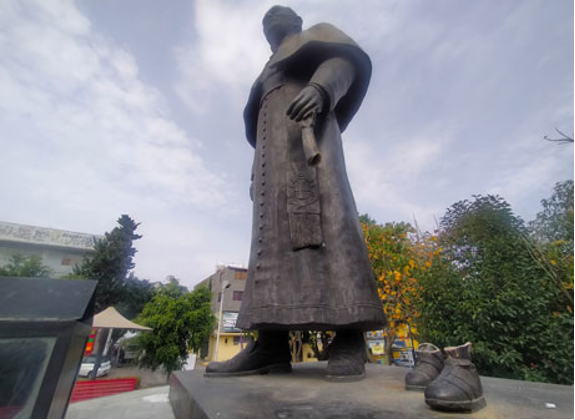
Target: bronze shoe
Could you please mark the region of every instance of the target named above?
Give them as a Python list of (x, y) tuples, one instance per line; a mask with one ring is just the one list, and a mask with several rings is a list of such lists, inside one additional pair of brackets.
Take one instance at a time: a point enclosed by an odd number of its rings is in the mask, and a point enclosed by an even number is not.
[(483, 391), (479, 375), (475, 366), (471, 361), (471, 342), (465, 344), (457, 347), (448, 347), (444, 349), (446, 356), (444, 364), (444, 368), (440, 375), (430, 383), (425, 391), (425, 400), (427, 404), (433, 408), (446, 411), (471, 411), (483, 408), (486, 404), (483, 395)]
[(257, 341), (251, 341), (246, 348), (231, 359), (223, 362), (211, 362), (206, 368), (204, 376), (209, 377), (220, 377), (241, 376), (257, 374), (278, 373), (287, 373), (291, 372), (291, 355), (287, 339), (287, 334), (267, 333), (260, 332), (260, 336)]
[(421, 343), (416, 351), (416, 365), (405, 375), (405, 386), (407, 390), (424, 391), (431, 382), (440, 374), (444, 367), (444, 357), (439, 348), (432, 344), (428, 343)]

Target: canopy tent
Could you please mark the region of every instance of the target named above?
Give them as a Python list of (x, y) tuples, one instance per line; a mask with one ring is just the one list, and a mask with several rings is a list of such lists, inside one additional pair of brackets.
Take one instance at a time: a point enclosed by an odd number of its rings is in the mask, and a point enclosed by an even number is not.
[[(111, 344), (112, 334), (113, 329), (143, 330), (148, 331), (152, 331), (152, 328), (139, 325), (125, 318), (113, 307), (108, 307), (108, 308), (94, 316), (92, 326), (99, 329), (97, 334), (102, 338), (97, 338), (98, 343), (98, 347), (94, 369), (92, 371), (90, 379), (95, 380), (101, 363), (102, 355), (107, 355)], [(107, 328), (107, 336), (103, 342), (102, 340), (105, 336), (100, 334), (100, 331), (104, 332)]]
[(128, 329), (135, 330), (146, 330), (150, 331), (153, 329), (151, 328), (139, 325), (125, 318), (113, 307), (109, 307), (101, 312), (95, 315), (93, 321), (93, 327), (100, 328)]

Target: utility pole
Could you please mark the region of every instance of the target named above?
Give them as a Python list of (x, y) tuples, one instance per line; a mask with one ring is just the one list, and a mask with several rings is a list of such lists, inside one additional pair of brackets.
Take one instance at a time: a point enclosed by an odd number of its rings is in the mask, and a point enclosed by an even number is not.
[(220, 335), (222, 327), (223, 321), (222, 317), (223, 315), (223, 310), (224, 294), (225, 290), (232, 285), (226, 280), (221, 283), (221, 278), (223, 273), (223, 269), (220, 274), (221, 292), (219, 315), (217, 335), (215, 354), (215, 361), (218, 361), (218, 356), (220, 339)]

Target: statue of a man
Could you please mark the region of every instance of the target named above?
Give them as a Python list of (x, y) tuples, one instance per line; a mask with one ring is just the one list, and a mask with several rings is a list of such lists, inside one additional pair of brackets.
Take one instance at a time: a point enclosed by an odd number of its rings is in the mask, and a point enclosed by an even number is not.
[(302, 19), (289, 7), (273, 6), (263, 18), (264, 32), (273, 54), (252, 88), (244, 114), (248, 142), (255, 148), (252, 176), (253, 219), (251, 253), (244, 299), (236, 324), (239, 328), (258, 331), (258, 340), (227, 362), (212, 362), (206, 369), (206, 376), (229, 376), (291, 370), (288, 330), (336, 330), (336, 336), (330, 347), (326, 380), (361, 380), (365, 375), (365, 347), (363, 331), (383, 328), (385, 320), (359, 222), (356, 207), (345, 169), (341, 134), (357, 111), (367, 90), (371, 73), (371, 60), (351, 38), (333, 26), (322, 22), (302, 32)]

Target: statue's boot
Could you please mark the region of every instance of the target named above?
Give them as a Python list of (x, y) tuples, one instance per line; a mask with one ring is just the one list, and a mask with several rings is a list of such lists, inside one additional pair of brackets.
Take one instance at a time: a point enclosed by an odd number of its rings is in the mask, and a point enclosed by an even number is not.
[(416, 363), (413, 369), (408, 372), (405, 377), (405, 386), (407, 390), (411, 390), (424, 391), (427, 387), (442, 371), (444, 367), (444, 357), (439, 348), (432, 344), (428, 343), (421, 343), (416, 351)]
[(266, 374), (271, 372), (278, 373), (286, 373), (291, 372), (291, 354), (288, 341), (289, 336), (288, 332), (268, 331), (260, 331), (257, 341), (250, 341), (247, 347), (231, 359), (224, 362), (211, 362), (206, 368), (204, 376), (211, 377), (220, 377), (239, 376), (257, 374)]
[(361, 380), (365, 378), (365, 362), (367, 361), (365, 343), (362, 330), (341, 330), (336, 332), (336, 336), (328, 349), (329, 356), (325, 379), (334, 382), (351, 382)]
[(444, 348), (446, 358), (444, 364), (444, 368), (440, 375), (431, 382), (425, 391), (425, 400), (428, 405), (435, 409), (448, 411), (473, 411), (484, 407), (486, 403), (483, 395), (483, 391), (478, 372), (475, 366), (471, 361), (471, 343), (469, 342), (461, 346)]

